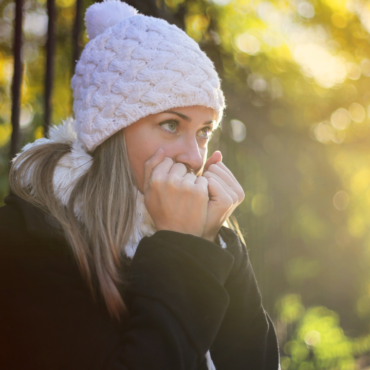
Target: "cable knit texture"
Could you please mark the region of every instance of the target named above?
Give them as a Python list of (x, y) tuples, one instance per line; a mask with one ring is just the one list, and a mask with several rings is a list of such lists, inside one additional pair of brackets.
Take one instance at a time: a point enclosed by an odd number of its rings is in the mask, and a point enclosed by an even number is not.
[(178, 27), (160, 19), (136, 14), (136, 10), (124, 3), (114, 0), (92, 5), (86, 12), (86, 22), (90, 41), (86, 46), (77, 64), (75, 74), (72, 79), (72, 87), (74, 95), (74, 111), (77, 123), (76, 127), (78, 138), (85, 146), (88, 151), (92, 151), (105, 140), (121, 129), (148, 115), (159, 113), (172, 108), (199, 105), (214, 109), (218, 123), (222, 117), (224, 106), (224, 98), (217, 73), (212, 62), (200, 48), (197, 43)]

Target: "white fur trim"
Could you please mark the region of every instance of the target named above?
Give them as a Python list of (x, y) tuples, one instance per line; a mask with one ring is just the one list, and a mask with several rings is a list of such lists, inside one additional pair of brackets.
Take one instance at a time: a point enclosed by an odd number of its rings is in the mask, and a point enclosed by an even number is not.
[(206, 359), (208, 370), (216, 370), (216, 368), (213, 362), (209, 351), (206, 354)]
[[(55, 194), (57, 198), (63, 205), (67, 205), (72, 191), (77, 182), (89, 169), (92, 163), (92, 158), (82, 147), (81, 143), (77, 140), (73, 143), (71, 152), (64, 155), (59, 161), (54, 171), (53, 182)], [(76, 212), (80, 215), (80, 209)]]
[(49, 135), (50, 141), (55, 142), (67, 143), (71, 144), (76, 140), (77, 136), (77, 134), (74, 127), (75, 121), (75, 120), (70, 117), (57, 126), (52, 126), (49, 131)]
[(150, 236), (154, 234), (156, 230), (155, 229), (154, 223), (149, 213), (146, 208), (144, 201), (144, 195), (137, 189), (136, 212), (133, 232), (125, 248), (125, 253), (129, 258), (133, 258), (139, 243), (144, 236)]
[(224, 249), (228, 248), (227, 247), (226, 243), (225, 242), (222, 238), (221, 235), (218, 235), (219, 241), (220, 246)]
[(101, 3), (96, 3), (90, 6), (87, 10), (85, 16), (85, 20), (87, 31), (88, 36), (90, 40), (94, 39), (97, 36), (102, 33), (107, 29), (115, 25), (124, 19), (137, 14), (137, 10), (131, 6), (118, 0), (109, 0)]

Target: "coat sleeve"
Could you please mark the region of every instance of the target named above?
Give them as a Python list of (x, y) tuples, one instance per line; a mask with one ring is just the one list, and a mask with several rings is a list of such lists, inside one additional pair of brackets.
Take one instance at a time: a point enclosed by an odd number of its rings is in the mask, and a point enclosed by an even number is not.
[[(215, 244), (193, 236), (163, 231), (141, 241), (131, 265), (127, 295), (129, 314), (119, 326), (111, 319), (104, 308), (94, 302), (88, 290), (71, 265), (66, 266), (64, 258), (53, 253), (45, 253), (46, 249), (52, 250), (53, 246), (40, 246), (40, 239), (17, 236), (4, 228), (11, 240), (7, 246), (1, 245), (2, 256), (0, 268), (0, 368), (10, 370), (17, 369), (58, 370), (196, 370), (217, 333), (228, 305), (228, 295), (223, 286), (233, 263), (232, 255)], [(14, 230), (19, 236), (25, 231)], [(11, 253), (3, 252), (12, 249)]]
[(222, 227), (220, 234), (227, 245), (227, 249), (233, 254), (235, 262), (224, 286), (229, 296), (230, 302), (218, 334), (211, 348), (211, 355), (217, 370), (243, 370), (247, 369), (260, 370), (277, 370), (279, 366), (279, 353), (276, 335), (272, 322), (262, 305), (261, 297), (245, 245), (240, 240), (232, 230)]

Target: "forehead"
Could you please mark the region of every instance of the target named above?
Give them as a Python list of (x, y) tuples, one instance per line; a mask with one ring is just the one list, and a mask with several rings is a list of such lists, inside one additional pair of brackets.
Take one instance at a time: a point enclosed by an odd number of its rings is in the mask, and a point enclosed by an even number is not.
[(216, 112), (211, 108), (203, 106), (195, 105), (196, 106), (181, 107), (177, 107), (169, 109), (163, 112), (163, 113), (168, 112), (177, 112), (182, 114), (191, 118), (194, 117), (206, 117), (210, 120), (215, 120), (216, 118)]
[(191, 123), (195, 125), (212, 125), (214, 130), (217, 127), (217, 123), (215, 119), (215, 113), (213, 109), (207, 107), (199, 106), (194, 106), (188, 107), (175, 108), (164, 111), (159, 115), (174, 115), (187, 122)]

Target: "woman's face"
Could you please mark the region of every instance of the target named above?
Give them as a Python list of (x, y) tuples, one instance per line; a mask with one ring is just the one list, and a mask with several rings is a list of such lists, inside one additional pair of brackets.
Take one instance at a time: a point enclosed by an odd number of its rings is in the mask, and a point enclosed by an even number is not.
[(158, 114), (154, 114), (143, 118), (124, 129), (124, 133), (130, 162), (136, 179), (139, 190), (143, 193), (144, 177), (144, 163), (155, 154), (159, 148), (163, 149), (166, 157), (170, 157), (176, 163), (182, 163), (196, 175), (201, 172), (205, 163), (207, 155), (207, 145), (215, 125), (215, 115), (213, 109), (202, 106), (189, 106), (191, 107), (173, 108)]

